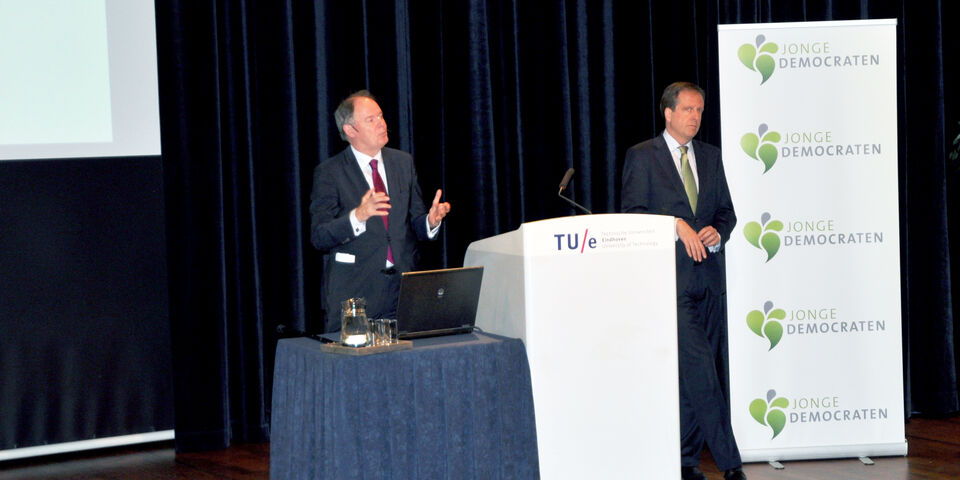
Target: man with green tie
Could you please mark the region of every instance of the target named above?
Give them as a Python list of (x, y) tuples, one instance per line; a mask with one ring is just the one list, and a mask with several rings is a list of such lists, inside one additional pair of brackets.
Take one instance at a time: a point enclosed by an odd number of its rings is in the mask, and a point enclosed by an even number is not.
[(730, 421), (726, 315), (724, 246), (735, 226), (736, 218), (725, 176), (719, 148), (693, 139), (699, 131), (705, 96), (703, 90), (693, 83), (675, 82), (664, 89), (660, 106), (666, 125), (663, 134), (627, 149), (622, 178), (621, 210), (626, 213), (643, 213), (669, 215), (676, 218), (676, 264), (681, 453), (682, 479), (687, 480), (706, 480), (698, 467), (700, 454), (704, 444), (708, 446), (719, 469), (725, 471), (724, 480), (746, 480)]

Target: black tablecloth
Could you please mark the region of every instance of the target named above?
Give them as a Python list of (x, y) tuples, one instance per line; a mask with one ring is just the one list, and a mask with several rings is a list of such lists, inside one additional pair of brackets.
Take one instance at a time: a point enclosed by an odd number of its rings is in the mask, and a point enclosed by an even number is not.
[(480, 333), (416, 340), (413, 349), (358, 357), (323, 353), (319, 342), (306, 338), (280, 340), (276, 354), (271, 432), (271, 479), (534, 479), (540, 477), (529, 367), (522, 341)]

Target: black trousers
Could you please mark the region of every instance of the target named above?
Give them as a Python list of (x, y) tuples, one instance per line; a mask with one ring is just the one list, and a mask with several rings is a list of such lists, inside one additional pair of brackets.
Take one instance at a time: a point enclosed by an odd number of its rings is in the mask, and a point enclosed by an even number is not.
[(722, 471), (741, 466), (742, 462), (732, 429), (730, 418), (727, 331), (725, 308), (725, 296), (717, 290), (721, 287), (709, 285), (696, 271), (690, 281), (678, 295), (678, 344), (680, 403), (681, 466), (697, 466), (704, 443), (708, 446), (718, 467)]

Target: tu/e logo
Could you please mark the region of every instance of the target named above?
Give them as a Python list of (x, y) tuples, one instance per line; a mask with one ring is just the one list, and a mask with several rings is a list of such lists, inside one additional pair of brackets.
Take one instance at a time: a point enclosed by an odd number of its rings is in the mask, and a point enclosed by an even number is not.
[(766, 395), (766, 400), (759, 398), (755, 399), (750, 403), (749, 408), (750, 414), (756, 421), (762, 425), (768, 426), (772, 429), (773, 433), (772, 439), (781, 433), (786, 424), (786, 415), (782, 409), (788, 407), (789, 403), (785, 397), (776, 397), (776, 390), (770, 389)]
[(776, 66), (776, 62), (770, 54), (776, 54), (779, 48), (777, 44), (772, 42), (766, 42), (765, 36), (761, 34), (756, 37), (755, 45), (748, 43), (742, 45), (737, 52), (739, 60), (750, 70), (759, 72), (762, 77), (761, 85), (767, 81), (773, 73)]
[(768, 339), (770, 344), (768, 351), (772, 350), (780, 341), (783, 335), (784, 331), (783, 325), (776, 320), (784, 320), (786, 317), (786, 312), (781, 308), (773, 309), (773, 302), (767, 300), (763, 306), (763, 311), (757, 310), (753, 310), (748, 313), (746, 318), (746, 322), (751, 331), (760, 337)]
[(764, 173), (770, 170), (778, 158), (778, 152), (777, 148), (774, 144), (781, 141), (781, 136), (779, 132), (773, 131), (769, 131), (767, 124), (764, 123), (759, 125), (757, 133), (748, 133), (742, 136), (740, 143), (741, 147), (745, 153), (755, 160), (761, 161), (764, 166)]
[(588, 233), (589, 229), (586, 229), (584, 233), (582, 242), (578, 233), (554, 234), (557, 242), (557, 251), (561, 251), (565, 249), (574, 251), (579, 250), (582, 254), (586, 248), (594, 249), (597, 248), (597, 237), (588, 237)]

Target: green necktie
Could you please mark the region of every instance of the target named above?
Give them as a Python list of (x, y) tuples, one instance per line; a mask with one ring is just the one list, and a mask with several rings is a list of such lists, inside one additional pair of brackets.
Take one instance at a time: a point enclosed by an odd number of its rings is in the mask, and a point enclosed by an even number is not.
[(687, 146), (680, 146), (681, 152), (681, 167), (682, 179), (685, 189), (692, 210), (695, 214), (697, 205), (697, 187), (695, 178), (691, 167), (689, 163), (687, 152)]

